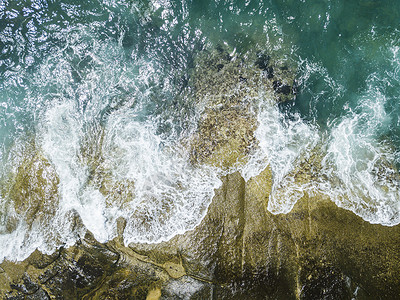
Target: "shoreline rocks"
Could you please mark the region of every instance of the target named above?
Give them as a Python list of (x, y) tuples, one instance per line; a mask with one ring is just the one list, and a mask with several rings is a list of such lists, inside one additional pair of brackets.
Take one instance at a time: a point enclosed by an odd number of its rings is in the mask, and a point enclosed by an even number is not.
[(37, 251), (23, 262), (15, 263), (6, 261), (1, 264), (1, 294), (6, 299), (18, 299), (23, 296), (32, 299), (48, 299), (55, 297), (66, 299), (71, 296), (86, 299), (105, 299), (110, 296), (143, 299), (150, 296), (156, 299), (180, 298), (185, 299), (243, 299), (247, 297), (285, 299), (395, 299), (399, 293), (400, 279), (397, 275), (400, 263), (399, 238), (400, 227), (387, 227), (369, 224), (349, 211), (339, 208), (326, 197), (319, 195), (311, 196), (307, 195), (298, 201), (291, 212), (285, 215), (274, 215), (266, 211), (265, 206), (268, 198), (272, 177), (268, 168), (259, 175), (245, 182), (238, 172), (223, 177), (223, 186), (218, 189), (206, 216), (198, 227), (166, 242), (158, 244), (139, 244), (123, 245), (121, 239), (117, 238), (104, 244), (97, 243), (88, 231), (75, 246), (65, 249), (61, 249), (51, 256), (41, 254)]

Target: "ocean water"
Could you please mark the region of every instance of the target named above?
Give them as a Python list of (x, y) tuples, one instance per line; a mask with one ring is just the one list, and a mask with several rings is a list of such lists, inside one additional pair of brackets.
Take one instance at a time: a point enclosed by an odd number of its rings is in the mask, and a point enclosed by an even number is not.
[[(273, 173), (273, 188), (267, 208), (273, 213), (287, 213), (305, 192), (327, 194), (339, 206), (350, 210), (370, 223), (392, 226), (400, 223), (400, 192), (398, 168), (400, 164), (400, 1), (318, 1), (296, 0), (267, 1), (109, 0), (0, 0), (0, 161), (1, 165), (0, 234), (0, 259), (23, 259), (36, 249), (49, 253), (60, 247), (74, 244), (79, 235), (74, 226), (79, 220), (101, 242), (116, 237), (119, 217), (125, 218), (124, 242), (160, 242), (193, 228), (201, 221), (225, 171), (214, 167), (191, 164), (184, 140), (195, 132), (202, 105), (194, 102), (185, 92), (197, 52), (223, 45), (241, 57), (260, 49), (295, 66), (298, 89), (295, 100), (273, 105), (269, 99), (258, 98), (256, 138), (260, 146), (245, 165), (237, 167), (247, 181), (269, 165)], [(31, 193), (44, 200), (40, 205), (26, 195)], [(27, 188), (19, 182), (23, 171), (22, 182), (30, 182)], [(39, 185), (44, 193), (36, 190)]]

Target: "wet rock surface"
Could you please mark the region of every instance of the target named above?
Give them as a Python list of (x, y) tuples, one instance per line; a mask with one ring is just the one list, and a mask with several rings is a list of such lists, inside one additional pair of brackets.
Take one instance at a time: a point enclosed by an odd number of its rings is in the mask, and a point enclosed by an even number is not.
[[(59, 200), (58, 189), (59, 180), (54, 168), (50, 163), (37, 148), (34, 142), (27, 143), (22, 162), (17, 169), (10, 173), (10, 177), (6, 179), (10, 184), (3, 180), (1, 193), (3, 197), (8, 197), (16, 214), (22, 217), (29, 227), (33, 224), (38, 223), (45, 224), (48, 220), (48, 216), (53, 216), (56, 212), (56, 208)], [(13, 224), (12, 220), (9, 220), (7, 227), (10, 227), (8, 231), (12, 231), (12, 228), (18, 224)]]
[(200, 225), (191, 231), (160, 244), (133, 244), (124, 246), (120, 237), (105, 244), (97, 243), (89, 232), (73, 247), (62, 249), (50, 256), (35, 252), (26, 261), (15, 263), (6, 261), (1, 264), (0, 279), (2, 298), (9, 299), (147, 299), (247, 299), (251, 296), (255, 299), (396, 299), (399, 293), (400, 281), (398, 274), (400, 261), (399, 228), (369, 224), (350, 212), (337, 207), (328, 199), (321, 196), (304, 196), (287, 215), (273, 215), (265, 209), (272, 177), (267, 168), (262, 174), (245, 182), (238, 172), (223, 178), (223, 186), (217, 190), (207, 215)]

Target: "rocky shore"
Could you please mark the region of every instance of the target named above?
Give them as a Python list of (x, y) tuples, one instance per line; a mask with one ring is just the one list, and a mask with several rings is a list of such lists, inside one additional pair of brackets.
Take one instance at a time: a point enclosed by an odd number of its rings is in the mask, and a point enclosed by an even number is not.
[[(272, 188), (273, 176), (268, 166), (259, 175), (245, 181), (239, 172), (232, 171), (234, 166), (246, 163), (249, 155), (258, 146), (254, 134), (257, 125), (257, 101), (261, 94), (275, 103), (292, 99), (296, 93), (293, 69), (264, 53), (255, 53), (253, 57), (238, 57), (221, 47), (199, 54), (189, 83), (191, 95), (202, 108), (197, 130), (187, 142), (192, 165), (207, 164), (225, 170), (221, 187), (217, 189), (205, 217), (197, 227), (166, 242), (155, 244), (123, 244), (123, 233), (126, 222), (122, 217), (118, 221), (118, 238), (100, 244), (84, 226), (78, 215), (74, 216), (73, 230), (80, 237), (73, 247), (61, 248), (49, 256), (36, 251), (22, 262), (3, 261), (0, 265), (0, 296), (4, 299), (254, 299), (397, 299), (400, 294), (400, 226), (388, 227), (368, 223), (350, 211), (337, 207), (327, 196), (320, 194), (305, 194), (288, 214), (275, 215), (266, 210)], [(39, 216), (52, 214), (57, 197), (57, 178), (49, 162), (39, 154), (32, 152), (18, 170), (12, 185), (5, 193), (15, 202), (17, 212), (24, 212), (32, 224)], [(97, 173), (93, 178), (93, 184), (101, 185), (101, 192), (110, 201), (124, 202), (123, 197), (135, 197), (127, 191), (134, 183), (120, 185), (120, 192)], [(44, 170), (53, 180), (38, 183)], [(9, 231), (14, 229), (10, 220)]]

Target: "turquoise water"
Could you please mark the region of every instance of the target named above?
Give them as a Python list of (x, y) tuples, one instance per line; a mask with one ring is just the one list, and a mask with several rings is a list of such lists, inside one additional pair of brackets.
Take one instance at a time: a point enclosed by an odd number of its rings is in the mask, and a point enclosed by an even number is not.
[[(274, 186), (268, 209), (276, 214), (288, 212), (305, 191), (318, 191), (329, 195), (336, 204), (354, 212), (369, 222), (391, 226), (400, 223), (400, 198), (397, 168), (400, 164), (399, 84), (400, 58), (400, 2), (396, 1), (159, 1), (72, 1), (40, 0), (34, 1), (0, 0), (0, 153), (4, 178), (19, 167), (25, 143), (33, 138), (38, 148), (55, 169), (59, 179), (60, 200), (55, 217), (29, 225), (23, 213), (14, 211), (6, 194), (2, 195), (0, 234), (5, 246), (3, 257), (23, 258), (36, 248), (49, 252), (61, 245), (73, 244), (77, 237), (68, 230), (66, 214), (73, 209), (101, 242), (116, 235), (116, 220), (121, 215), (128, 220), (124, 242), (140, 241), (156, 242), (192, 228), (200, 221), (213, 195), (213, 190), (220, 185), (221, 170), (191, 167), (178, 140), (190, 135), (196, 128), (199, 107), (184, 95), (196, 53), (221, 45), (244, 57), (256, 49), (263, 49), (275, 57), (296, 64), (298, 91), (296, 99), (271, 108), (260, 105), (259, 126), (256, 135), (262, 149), (241, 172), (248, 179), (270, 164), (274, 174)], [(89, 135), (96, 135), (98, 128), (104, 128), (103, 153), (106, 157), (105, 162), (115, 180), (135, 181), (135, 200), (126, 205), (116, 204), (108, 205), (96, 186), (90, 186), (89, 168), (82, 165), (82, 147)], [(304, 184), (291, 184), (291, 172), (307, 154), (316, 152), (322, 162), (316, 179)], [(6, 229), (12, 215), (19, 220), (13, 230)], [(137, 216), (147, 216), (147, 226), (138, 225)]]

